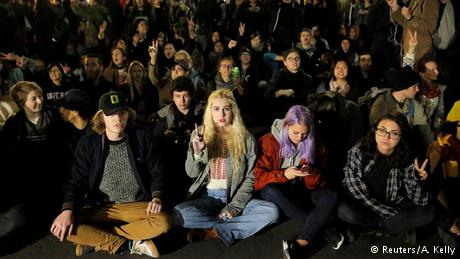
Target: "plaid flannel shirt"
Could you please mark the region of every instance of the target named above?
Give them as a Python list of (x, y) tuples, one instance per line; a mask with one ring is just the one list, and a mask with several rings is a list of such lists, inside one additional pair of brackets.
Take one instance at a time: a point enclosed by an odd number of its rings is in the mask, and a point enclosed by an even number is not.
[[(349, 150), (347, 163), (344, 168), (345, 177), (343, 183), (350, 194), (365, 206), (384, 218), (394, 215), (398, 213), (397, 209), (391, 206), (386, 205), (377, 200), (370, 195), (369, 190), (363, 181), (363, 177), (372, 171), (376, 161), (371, 159), (367, 164), (362, 164), (363, 162), (361, 144), (358, 143)], [(430, 198), (430, 193), (423, 189), (418, 178), (413, 164), (411, 164), (403, 170), (396, 168), (392, 168), (387, 179), (386, 190), (386, 203), (396, 205), (401, 202), (404, 198), (399, 191), (401, 188), (405, 188), (405, 192), (408, 198), (417, 205), (422, 206), (427, 205)]]

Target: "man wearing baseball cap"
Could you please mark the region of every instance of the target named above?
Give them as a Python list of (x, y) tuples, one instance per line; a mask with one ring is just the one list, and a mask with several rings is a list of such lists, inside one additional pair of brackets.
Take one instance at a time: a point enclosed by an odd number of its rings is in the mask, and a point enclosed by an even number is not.
[[(129, 246), (131, 253), (147, 255), (156, 258), (160, 256), (154, 243), (150, 239), (162, 234), (169, 229), (168, 216), (162, 209), (163, 165), (157, 140), (146, 129), (137, 127), (133, 125), (135, 113), (128, 105), (126, 98), (119, 92), (111, 91), (104, 94), (99, 101), (99, 108), (92, 120), (94, 133), (81, 138), (76, 147), (73, 164), (72, 178), (68, 184), (61, 213), (54, 221), (51, 227), (51, 232), (62, 241), (66, 239), (76, 244), (76, 255), (82, 255), (91, 251), (103, 250), (113, 254)], [(101, 223), (113, 225), (109, 230), (100, 228)]]
[(73, 125), (72, 129), (66, 134), (68, 138), (68, 142), (72, 149), (76, 146), (76, 142), (84, 135), (92, 132), (92, 127), (91, 118), (94, 113), (95, 107), (92, 100), (88, 94), (84, 91), (80, 89), (70, 89), (65, 93), (63, 97), (57, 99), (52, 103), (59, 109), (59, 113), (60, 113), (63, 120)]
[(392, 90), (381, 95), (377, 98), (371, 108), (369, 120), (372, 125), (385, 114), (396, 111), (402, 113), (406, 118), (411, 128), (415, 127), (418, 131), (418, 135), (422, 138), (423, 143), (425, 147), (433, 141), (434, 137), (428, 124), (426, 115), (423, 107), (419, 102), (414, 99), (419, 89), (419, 82), (420, 80), (418, 74), (413, 71), (411, 67), (406, 66), (387, 75)]

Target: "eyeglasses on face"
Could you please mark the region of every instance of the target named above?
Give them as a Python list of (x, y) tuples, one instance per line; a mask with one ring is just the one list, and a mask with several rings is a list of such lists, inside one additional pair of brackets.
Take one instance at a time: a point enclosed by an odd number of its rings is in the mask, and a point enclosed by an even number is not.
[(229, 69), (232, 68), (233, 65), (231, 64), (220, 64), (220, 66), (219, 64), (220, 68), (225, 68)]
[(393, 131), (388, 131), (384, 128), (380, 127), (376, 129), (376, 133), (378, 136), (385, 137), (388, 135), (390, 139), (395, 140), (399, 140), (401, 136), (401, 133)]
[(300, 57), (287, 57), (287, 60), (291, 62), (296, 61), (300, 61)]

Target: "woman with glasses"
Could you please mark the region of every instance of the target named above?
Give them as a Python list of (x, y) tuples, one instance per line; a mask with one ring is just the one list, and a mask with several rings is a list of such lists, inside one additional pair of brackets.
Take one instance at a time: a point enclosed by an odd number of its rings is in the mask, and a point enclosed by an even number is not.
[(282, 54), (284, 66), (273, 78), (269, 84), (266, 94), (266, 97), (272, 105), (274, 119), (283, 117), (284, 115), (291, 106), (298, 104), (305, 104), (308, 95), (314, 92), (312, 85), (312, 78), (301, 69), (301, 59), (298, 50), (293, 48), (286, 51)]
[[(430, 202), (431, 195), (422, 186), (428, 175), (425, 169), (428, 159), (420, 163), (412, 156), (407, 144), (408, 124), (406, 118), (401, 114), (396, 112), (386, 114), (379, 119), (367, 135), (353, 147), (349, 150), (347, 163), (344, 169), (345, 177), (343, 182), (349, 198), (339, 203), (338, 216), (344, 221), (350, 224), (373, 228), (380, 228), (389, 235), (413, 230), (418, 227), (426, 225), (433, 221), (437, 211), (435, 206)], [(412, 239), (406, 240), (411, 243), (415, 242), (414, 235), (408, 235)]]
[(213, 80), (210, 81), (207, 86), (208, 90), (208, 94), (217, 89), (217, 90), (222, 89), (226, 89), (232, 91), (237, 101), (239, 108), (241, 105), (241, 103), (244, 99), (245, 93), (245, 89), (244, 89), (241, 81), (239, 69), (235, 70), (234, 67), (234, 61), (231, 56), (227, 56), (218, 60), (217, 65), (217, 72)]

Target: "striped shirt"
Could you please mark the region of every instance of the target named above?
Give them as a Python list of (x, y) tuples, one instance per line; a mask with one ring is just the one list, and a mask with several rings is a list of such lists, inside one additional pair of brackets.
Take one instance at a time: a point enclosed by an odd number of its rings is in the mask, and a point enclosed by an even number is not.
[(229, 154), (227, 141), (224, 141), (223, 145), (219, 150), (215, 157), (211, 160), (210, 175), (210, 181), (207, 187), (209, 189), (227, 189), (227, 163)]

